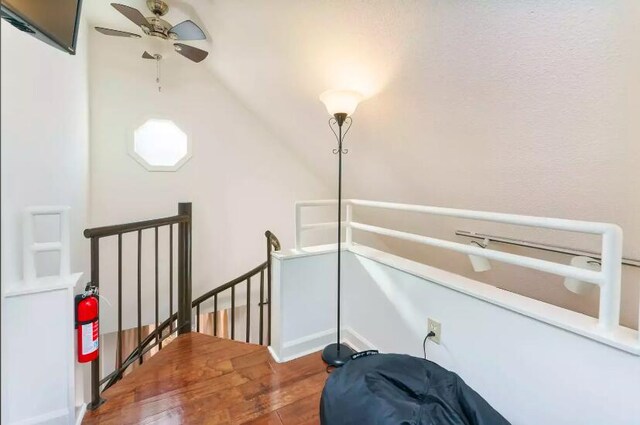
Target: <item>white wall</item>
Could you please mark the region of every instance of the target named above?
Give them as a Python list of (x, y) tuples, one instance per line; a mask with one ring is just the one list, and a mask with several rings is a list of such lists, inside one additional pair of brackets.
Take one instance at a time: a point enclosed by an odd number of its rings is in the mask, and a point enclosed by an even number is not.
[[(162, 92), (156, 90), (156, 62), (141, 60), (140, 55), (146, 49), (154, 53), (159, 45), (149, 44), (149, 40), (136, 40), (107, 37), (92, 30), (90, 37), (91, 151), (91, 226), (121, 223), (176, 214), (178, 201), (193, 201), (193, 293), (194, 297), (243, 273), (266, 260), (265, 230), (272, 230), (286, 247), (293, 243), (293, 206), (296, 199), (326, 197), (329, 193), (324, 181), (308, 171), (288, 148), (212, 74), (205, 64), (192, 63), (171, 50), (161, 51), (167, 58), (161, 62)], [(127, 154), (127, 145), (132, 142), (133, 130), (147, 118), (155, 116), (172, 119), (192, 137), (192, 158), (177, 172), (149, 172)], [(116, 293), (115, 240), (105, 240), (101, 247), (103, 256), (101, 290), (115, 308), (103, 304), (102, 331), (114, 330)], [(125, 328), (135, 325), (136, 250), (135, 234), (124, 238), (125, 260), (123, 297), (125, 304)], [(146, 245), (143, 262), (144, 322), (151, 322), (153, 315), (153, 232), (144, 232), (143, 239)], [(160, 278), (161, 282), (161, 318), (168, 315), (167, 268), (167, 233), (162, 229)], [(216, 60), (214, 50), (207, 60)]]
[[(343, 340), (359, 350), (376, 348), (383, 352), (405, 353), (422, 357), (422, 340), (427, 332), (427, 318), (433, 318), (442, 324), (441, 345), (427, 344), (428, 358), (459, 375), (514, 425), (536, 425), (540, 424), (571, 425), (636, 424), (640, 415), (637, 398), (640, 393), (640, 359), (637, 355), (617, 349), (453, 289), (402, 270), (409, 264), (417, 270), (426, 267), (367, 248), (367, 256), (345, 251), (343, 255)], [(287, 360), (321, 348), (335, 337), (335, 253), (325, 252), (309, 256), (276, 254), (274, 274), (274, 302), (277, 302), (273, 352), (281, 360)], [(569, 320), (583, 316), (530, 300), (529, 306)], [(499, 293), (504, 300), (515, 301), (523, 297), (489, 287), (477, 290), (483, 294)], [(382, 263), (371, 258), (383, 258)]]
[[(363, 257), (353, 255), (346, 276), (346, 323), (383, 352), (400, 352), (420, 356), (428, 316), (442, 323), (442, 345), (428, 344), (429, 359), (459, 374), (513, 424), (610, 424), (629, 425), (637, 423), (640, 413), (637, 397), (640, 392), (640, 358), (460, 293)], [(367, 293), (366, 299), (358, 294)]]
[[(272, 337), (270, 349), (275, 358), (280, 362), (285, 362), (305, 354), (319, 351), (328, 344), (335, 341), (336, 306), (335, 275), (337, 257), (336, 252), (297, 258), (293, 261), (274, 257), (272, 273)], [(308, 283), (300, 282), (307, 277)]]
[(2, 92), (2, 134), (2, 283), (13, 282), (22, 279), (22, 209), (34, 205), (70, 205), (72, 271), (86, 270), (87, 246), (81, 232), (86, 224), (87, 204), (89, 147), (88, 132), (88, 113), (87, 50), (85, 28), (81, 30), (77, 55), (71, 56), (18, 31), (2, 20), (2, 66), (1, 70)]
[[(267, 2), (222, 0), (199, 9), (211, 33), (215, 59), (208, 63), (228, 86), (296, 150), (302, 158), (330, 181), (335, 181), (334, 139), (326, 125), (326, 112), (317, 97), (324, 89), (346, 87), (360, 90), (370, 97), (359, 106), (346, 144), (350, 151), (345, 160), (345, 192), (348, 197), (618, 223), (625, 232), (624, 255), (640, 258), (640, 196), (636, 195), (640, 172), (637, 161), (640, 156), (640, 31), (640, 3), (635, 0), (449, 1), (359, 1), (323, 2), (280, 0)], [(597, 313), (597, 296), (581, 297), (566, 292), (557, 278), (506, 267), (474, 278), (590, 314)], [(471, 270), (464, 256), (389, 242), (393, 252), (471, 276)], [(511, 228), (471, 223), (462, 228), (540, 240), (587, 249), (597, 249), (595, 241), (566, 237), (556, 238)], [(405, 216), (387, 218), (390, 223), (425, 234), (452, 239), (458, 223)], [(626, 268), (624, 277), (622, 319), (626, 326), (637, 326), (640, 271)], [(552, 259), (568, 263), (569, 257), (557, 256)]]
[[(9, 284), (22, 280), (22, 225), (21, 214), (24, 207), (35, 205), (66, 205), (71, 207), (71, 267), (74, 272), (87, 270), (87, 245), (81, 233), (86, 225), (89, 151), (88, 128), (87, 50), (85, 29), (81, 28), (77, 56), (71, 56), (18, 31), (2, 20), (1, 26), (1, 98), (2, 248), (2, 293)], [(12, 367), (5, 360), (8, 350), (33, 349), (13, 346), (2, 331), (3, 369)], [(3, 297), (2, 327), (10, 326), (15, 317), (6, 316)], [(46, 332), (46, 323), (40, 323), (39, 332)], [(6, 394), (4, 377), (2, 381), (3, 401)], [(65, 348), (53, 347), (54, 352)], [(3, 415), (10, 410), (3, 408)]]

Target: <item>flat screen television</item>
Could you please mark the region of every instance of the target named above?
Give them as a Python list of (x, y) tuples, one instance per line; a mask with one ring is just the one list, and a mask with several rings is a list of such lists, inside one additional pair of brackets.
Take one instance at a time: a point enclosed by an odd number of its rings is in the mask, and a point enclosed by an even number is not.
[(29, 34), (53, 46), (70, 54), (75, 55), (82, 0), (0, 0), (1, 17), (20, 30)]

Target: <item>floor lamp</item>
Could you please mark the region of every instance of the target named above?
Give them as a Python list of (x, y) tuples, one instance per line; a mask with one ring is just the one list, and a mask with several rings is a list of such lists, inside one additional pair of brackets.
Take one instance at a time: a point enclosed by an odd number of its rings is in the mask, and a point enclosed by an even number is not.
[(341, 278), (341, 267), (342, 193), (342, 155), (347, 154), (348, 150), (343, 148), (343, 141), (351, 126), (352, 122), (351, 117), (362, 97), (358, 92), (344, 90), (330, 90), (320, 94), (320, 99), (326, 107), (328, 112), (331, 116), (328, 123), (338, 142), (337, 148), (332, 151), (338, 155), (338, 230), (337, 273), (337, 342), (326, 346), (322, 353), (322, 358), (329, 366), (340, 367), (346, 363), (354, 352), (351, 348), (340, 342)]

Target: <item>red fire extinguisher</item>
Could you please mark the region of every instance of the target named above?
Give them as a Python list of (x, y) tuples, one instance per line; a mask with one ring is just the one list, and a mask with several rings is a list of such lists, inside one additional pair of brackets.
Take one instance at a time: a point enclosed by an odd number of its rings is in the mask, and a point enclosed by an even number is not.
[(76, 295), (75, 300), (75, 309), (77, 336), (77, 355), (79, 363), (84, 363), (92, 361), (98, 358), (99, 346), (98, 299), (98, 288), (89, 284), (85, 288), (84, 293)]

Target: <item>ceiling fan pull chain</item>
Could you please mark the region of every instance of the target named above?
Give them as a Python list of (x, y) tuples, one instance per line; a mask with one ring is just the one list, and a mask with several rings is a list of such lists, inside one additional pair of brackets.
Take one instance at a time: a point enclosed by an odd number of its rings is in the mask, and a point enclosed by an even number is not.
[(158, 85), (158, 91), (161, 92), (160, 74), (160, 59), (156, 59), (157, 65), (157, 76), (156, 81)]

